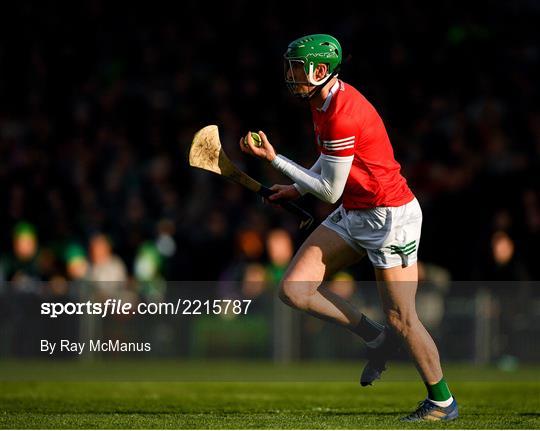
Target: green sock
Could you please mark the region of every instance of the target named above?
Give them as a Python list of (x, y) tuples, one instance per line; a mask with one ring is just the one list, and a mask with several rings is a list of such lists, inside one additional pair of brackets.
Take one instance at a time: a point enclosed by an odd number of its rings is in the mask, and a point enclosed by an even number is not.
[(428, 399), (435, 401), (446, 401), (452, 396), (447, 384), (443, 377), (437, 384), (431, 385), (425, 382), (426, 387), (428, 391)]

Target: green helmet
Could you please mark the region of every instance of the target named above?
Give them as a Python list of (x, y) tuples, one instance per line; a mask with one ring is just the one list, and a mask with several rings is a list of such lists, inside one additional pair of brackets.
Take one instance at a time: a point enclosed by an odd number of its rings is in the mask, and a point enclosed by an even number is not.
[[(298, 84), (305, 84), (320, 87), (337, 74), (340, 68), (342, 60), (342, 53), (341, 46), (337, 39), (329, 35), (323, 34), (313, 34), (296, 39), (290, 43), (284, 55), (285, 63), (285, 80), (291, 90)], [(295, 63), (302, 63), (308, 81), (303, 81), (295, 80), (292, 70)], [(314, 71), (319, 64), (324, 64), (328, 65), (328, 72), (326, 76), (320, 80), (316, 80), (314, 76)]]

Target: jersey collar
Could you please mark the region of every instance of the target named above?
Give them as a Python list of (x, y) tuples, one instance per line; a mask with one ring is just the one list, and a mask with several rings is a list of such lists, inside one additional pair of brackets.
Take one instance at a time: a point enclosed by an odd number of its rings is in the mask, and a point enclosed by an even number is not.
[(339, 78), (332, 87), (329, 92), (329, 93), (322, 106), (319, 110), (322, 112), (326, 112), (329, 106), (334, 95), (338, 90), (341, 84), (340, 83)]

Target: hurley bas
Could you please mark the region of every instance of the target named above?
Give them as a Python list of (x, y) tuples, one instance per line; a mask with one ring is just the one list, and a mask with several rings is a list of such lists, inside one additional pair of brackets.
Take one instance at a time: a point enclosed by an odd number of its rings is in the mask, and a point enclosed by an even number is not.
[[(151, 344), (147, 342), (146, 343), (134, 342), (120, 342), (120, 340), (109, 340), (104, 341), (102, 340), (89, 340), (88, 345), (89, 352), (151, 352)], [(60, 340), (60, 342), (52, 342), (41, 339), (41, 352), (46, 352), (52, 355), (57, 351), (60, 352), (71, 352), (81, 355), (87, 347), (87, 342), (75, 342), (65, 339)]]

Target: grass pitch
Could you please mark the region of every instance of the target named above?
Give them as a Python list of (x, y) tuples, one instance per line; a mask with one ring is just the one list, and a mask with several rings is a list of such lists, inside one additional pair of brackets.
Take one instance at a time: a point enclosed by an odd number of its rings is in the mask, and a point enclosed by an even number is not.
[(452, 366), (446, 368), (446, 376), (461, 407), (461, 419), (447, 423), (417, 423), (410, 425), (399, 422), (398, 418), (413, 410), (417, 402), (425, 396), (425, 389), (410, 365), (393, 365), (383, 380), (368, 388), (361, 388), (356, 382), (363, 363), (312, 363), (287, 366), (248, 362), (223, 363), (163, 362), (63, 363), (57, 361), (53, 363), (28, 362), (0, 363), (0, 428), (101, 428), (112, 429), (161, 428), (268, 428), (272, 429), (453, 428), (499, 429), (504, 428), (540, 428), (540, 368), (525, 368), (512, 372), (504, 372), (493, 369), (476, 369), (469, 366)]

